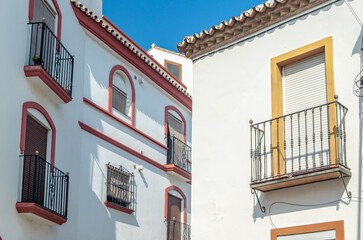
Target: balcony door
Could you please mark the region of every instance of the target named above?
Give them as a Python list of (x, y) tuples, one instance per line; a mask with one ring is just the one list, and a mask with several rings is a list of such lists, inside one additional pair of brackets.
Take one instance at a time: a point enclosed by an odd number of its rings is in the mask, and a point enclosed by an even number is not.
[(322, 52), (282, 67), (283, 95), (283, 115), (293, 114), (283, 119), (284, 143), (280, 146), (285, 146), (285, 173), (289, 173), (301, 171), (317, 168), (328, 164), (329, 150), (329, 143), (327, 135), (329, 131), (328, 122), (328, 110), (326, 106), (309, 110), (311, 108), (322, 105), (327, 103), (327, 88), (325, 58), (325, 53)]
[(178, 166), (182, 167), (183, 164), (185, 164), (186, 158), (186, 151), (184, 141), (184, 135), (183, 122), (176, 117), (170, 113), (168, 113), (168, 122), (167, 120), (168, 128), (168, 148), (170, 149), (168, 152), (168, 159), (173, 162), (168, 162), (171, 163), (175, 164)]
[(33, 65), (41, 65), (47, 70), (49, 74), (52, 74), (54, 70), (55, 53), (56, 45), (57, 44), (54, 36), (55, 30), (55, 26), (56, 14), (49, 4), (46, 0), (34, 0), (33, 17), (32, 23), (43, 22), (48, 26), (46, 27), (42, 24), (35, 24), (31, 25), (33, 29), (32, 29), (30, 57)]
[(168, 212), (167, 217), (168, 223), (167, 240), (181, 240), (181, 212), (181, 199), (178, 198), (170, 194), (168, 194)]
[[(34, 202), (43, 205), (44, 199), (45, 173), (46, 165), (47, 141), (48, 130), (32, 117), (27, 114), (26, 131), (25, 146), (24, 155), (30, 155), (24, 158), (23, 176), (22, 201), (25, 202)], [(35, 153), (38, 152), (38, 155)]]
[(43, 20), (54, 34), (55, 31), (55, 22), (56, 14), (54, 10), (51, 7), (46, 0), (34, 0), (33, 18), (33, 22), (43, 22)]

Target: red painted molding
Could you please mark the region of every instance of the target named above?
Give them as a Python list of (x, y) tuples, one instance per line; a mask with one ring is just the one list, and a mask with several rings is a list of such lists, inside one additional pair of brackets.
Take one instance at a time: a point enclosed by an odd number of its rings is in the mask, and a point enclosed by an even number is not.
[(85, 124), (80, 121), (79, 120), (79, 125), (83, 130), (88, 132), (93, 135), (115, 146), (125, 151), (138, 158), (143, 160), (148, 163), (160, 169), (165, 172), (172, 171), (188, 179), (189, 180), (191, 180), (191, 174), (183, 170), (178, 167), (175, 167), (174, 164), (164, 165), (163, 165), (140, 153), (113, 139)]
[(159, 146), (166, 150), (168, 149), (168, 147), (141, 131), (137, 129), (133, 126), (112, 114), (90, 100), (86, 98), (83, 98), (83, 102), (87, 104), (104, 114), (130, 129), (142, 136)]
[(65, 91), (40, 65), (36, 65), (38, 66), (24, 66), (24, 72), (26, 77), (39, 77), (56, 95), (65, 103), (71, 102), (72, 98)]
[(187, 215), (186, 200), (187, 200), (185, 195), (181, 189), (179, 187), (175, 186), (170, 186), (165, 189), (164, 204), (164, 218), (167, 219), (168, 213), (168, 192), (172, 190), (174, 190), (178, 192), (182, 197), (184, 201), (184, 207), (183, 214), (184, 222), (186, 225), (187, 221)]
[(183, 132), (184, 137), (184, 141), (186, 144), (186, 121), (183, 115), (182, 114), (176, 107), (170, 105), (165, 107), (165, 111), (164, 126), (164, 133), (166, 138), (167, 136), (167, 132), (168, 130), (167, 125), (168, 115), (168, 111), (171, 110), (175, 111), (181, 118), (183, 122), (184, 128), (184, 134)]
[[(125, 36), (126, 39), (134, 45), (138, 47), (143, 53), (145, 55), (152, 59), (153, 59), (156, 64), (157, 65), (170, 75), (170, 76), (174, 76), (174, 75), (170, 73), (167, 69), (156, 60), (146, 51), (142, 48), (135, 42), (126, 34), (110, 21), (107, 17), (103, 16), (102, 18), (106, 20), (111, 26)], [(177, 79), (175, 79), (183, 88), (187, 89), (187, 86), (185, 85)]]
[(87, 125), (79, 121), (79, 124), (81, 128), (82, 129), (103, 140), (133, 155), (158, 168), (162, 170), (162, 171), (166, 171), (166, 167), (163, 165), (136, 151), (117, 141), (94, 129)]
[[(53, 4), (56, 9), (58, 19), (57, 28), (57, 37), (60, 41), (61, 40), (61, 36), (62, 20), (62, 14), (60, 10), (59, 6), (57, 2), (57, 0), (52, 0)], [(33, 18), (34, 6), (34, 0), (29, 0), (29, 5), (28, 16), (29, 22), (32, 22)]]
[(189, 180), (191, 180), (191, 174), (181, 168), (178, 167), (174, 164), (168, 164), (163, 166), (167, 167), (166, 168), (166, 172), (174, 172), (188, 179)]
[(23, 155), (25, 148), (26, 131), (26, 127), (27, 113), (28, 109), (34, 109), (41, 113), (45, 118), (50, 126), (52, 131), (51, 148), (51, 157), (50, 162), (53, 166), (55, 162), (55, 153), (56, 133), (56, 129), (54, 124), (49, 114), (48, 113), (42, 106), (35, 102), (26, 102), (23, 104), (22, 115), (21, 129), (20, 144), (20, 151)]
[(20, 213), (31, 213), (48, 220), (55, 223), (59, 225), (61, 225), (67, 221), (67, 218), (65, 218), (42, 207), (34, 203), (22, 202), (17, 202), (16, 204), (16, 208), (19, 214)]
[[(169, 82), (163, 78), (160, 74), (146, 63), (137, 55), (125, 46), (118, 41), (114, 36), (105, 29), (98, 23), (97, 23), (73, 4), (72, 2), (71, 5), (74, 12), (81, 26), (82, 26), (87, 30), (98, 38), (118, 54), (127, 61), (139, 70), (154, 82), (165, 91), (186, 107), (190, 110), (192, 110), (192, 100), (186, 96), (181, 92), (174, 86)], [(149, 56), (146, 52), (145, 55)]]
[(130, 73), (128, 72), (126, 68), (120, 65), (115, 65), (111, 70), (109, 76), (109, 80), (108, 99), (108, 110), (111, 115), (112, 113), (112, 101), (113, 79), (115, 72), (119, 70), (126, 74), (130, 84), (132, 90), (132, 94), (131, 113), (131, 124), (134, 128), (135, 126), (135, 89), (134, 84), (131, 77)]
[(135, 210), (131, 210), (115, 204), (105, 201), (104, 203), (106, 207), (116, 210), (129, 214), (132, 214), (134, 211)]

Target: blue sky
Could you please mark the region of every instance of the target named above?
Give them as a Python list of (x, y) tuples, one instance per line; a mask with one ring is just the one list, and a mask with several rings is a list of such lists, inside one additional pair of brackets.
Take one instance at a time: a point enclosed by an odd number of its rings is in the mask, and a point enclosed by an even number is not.
[(115, 24), (145, 50), (149, 49), (153, 43), (160, 47), (168, 49), (173, 51), (177, 51), (177, 43), (182, 42), (184, 37), (195, 33), (199, 33), (204, 29), (209, 29), (213, 25), (219, 24), (223, 20), (228, 20), (233, 16), (239, 16), (242, 12), (260, 4), (265, 1), (261, 0), (200, 0), (134, 0), (130, 1), (122, 0), (103, 0), (103, 14)]

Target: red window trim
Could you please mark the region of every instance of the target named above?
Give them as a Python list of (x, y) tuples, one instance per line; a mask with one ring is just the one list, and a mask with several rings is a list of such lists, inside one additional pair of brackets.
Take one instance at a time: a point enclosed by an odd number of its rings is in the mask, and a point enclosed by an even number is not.
[[(121, 143), (114, 139), (109, 137), (101, 132), (97, 130), (96, 130), (80, 121), (79, 120), (79, 125), (83, 130), (88, 132), (93, 135), (105, 141), (126, 152), (156, 167), (165, 172), (167, 172), (167, 167), (148, 157), (129, 147)], [(191, 174), (190, 174), (186, 176), (185, 177), (189, 180), (191, 180)], [(181, 173), (176, 172), (179, 174)]]
[(121, 124), (125, 126), (144, 137), (167, 151), (168, 147), (164, 144), (163, 144), (151, 137), (145, 133), (132, 126), (128, 123), (121, 119), (111, 113), (110, 113), (100, 106), (96, 104), (90, 100), (84, 97), (83, 100), (83, 102), (87, 104), (104, 114), (110, 117)]
[(165, 137), (167, 137), (168, 127), (167, 128), (168, 115), (168, 111), (171, 110), (175, 111), (181, 118), (183, 122), (184, 128), (184, 134), (183, 132), (184, 137), (184, 141), (186, 144), (186, 121), (183, 115), (182, 114), (176, 107), (170, 105), (165, 107), (165, 112), (164, 127), (164, 131)]
[(27, 113), (28, 109), (34, 109), (41, 113), (45, 118), (50, 126), (52, 131), (51, 144), (51, 153), (50, 162), (53, 166), (55, 162), (55, 153), (56, 133), (56, 129), (54, 124), (50, 116), (46, 110), (39, 104), (35, 102), (29, 101), (30, 102), (26, 102), (23, 104), (22, 113), (21, 132), (20, 141), (20, 151), (23, 155), (25, 148), (26, 131), (26, 127)]
[(131, 126), (134, 127), (135, 127), (135, 88), (130, 74), (125, 67), (124, 67), (120, 65), (115, 65), (111, 70), (109, 76), (109, 81), (108, 100), (108, 110), (111, 115), (112, 113), (112, 95), (113, 83), (113, 79), (115, 72), (119, 70), (126, 74), (127, 77), (129, 81), (132, 90), (132, 94), (131, 113)]
[(165, 189), (164, 206), (164, 218), (167, 219), (168, 213), (168, 192), (172, 190), (174, 190), (178, 192), (182, 197), (184, 202), (183, 219), (184, 217), (183, 223), (186, 224), (187, 222), (187, 214), (186, 209), (187, 211), (186, 205), (186, 201), (187, 199), (185, 195), (181, 189), (179, 187), (175, 186), (170, 186)]
[(104, 202), (105, 206), (112, 209), (123, 212), (127, 214), (132, 214), (134, 211), (118, 205), (105, 201)]
[[(71, 2), (70, 3), (71, 5), (79, 24), (103, 42), (108, 46), (116, 53), (127, 61), (148, 77), (152, 81), (156, 84), (167, 93), (186, 107), (190, 110), (192, 110), (192, 100), (186, 96), (174, 86), (163, 78), (160, 74), (146, 63), (138, 56), (133, 52), (121, 43), (111, 34), (98, 23), (93, 19), (92, 19), (85, 13)], [(149, 54), (142, 50), (142, 54), (149, 57)]]
[[(58, 19), (57, 26), (57, 37), (60, 41), (61, 40), (61, 36), (62, 18), (62, 14), (60, 10), (59, 6), (57, 2), (57, 0), (52, 0), (53, 3), (56, 9)], [(32, 22), (33, 18), (34, 8), (34, 0), (29, 0), (29, 9), (28, 14), (29, 22)]]

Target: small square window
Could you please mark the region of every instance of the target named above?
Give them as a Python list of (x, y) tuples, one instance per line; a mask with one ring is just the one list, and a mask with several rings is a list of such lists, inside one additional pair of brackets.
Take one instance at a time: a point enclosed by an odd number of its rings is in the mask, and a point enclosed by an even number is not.
[(182, 65), (177, 63), (172, 62), (167, 60), (165, 60), (165, 64), (164, 64), (167, 69), (177, 80), (182, 81)]

